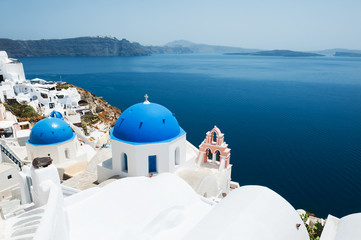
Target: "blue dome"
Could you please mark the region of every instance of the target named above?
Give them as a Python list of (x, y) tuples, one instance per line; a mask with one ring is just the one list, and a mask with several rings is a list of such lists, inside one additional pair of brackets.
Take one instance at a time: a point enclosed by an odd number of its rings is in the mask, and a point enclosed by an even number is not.
[(130, 107), (123, 112), (117, 121), (111, 133), (112, 136), (119, 140), (137, 143), (147, 143), (160, 142), (170, 140), (184, 134), (184, 130), (180, 128), (179, 124), (173, 114), (166, 108), (161, 105), (153, 103), (145, 104), (141, 102)]
[(53, 110), (49, 115), (49, 117), (61, 119), (63, 120), (64, 118), (62, 114), (60, 112)]
[(68, 123), (63, 120), (56, 118), (47, 118), (42, 120), (35, 124), (31, 131), (31, 133), (27, 143), (35, 145), (44, 145), (55, 144), (71, 140), (75, 137), (75, 133), (72, 130)]

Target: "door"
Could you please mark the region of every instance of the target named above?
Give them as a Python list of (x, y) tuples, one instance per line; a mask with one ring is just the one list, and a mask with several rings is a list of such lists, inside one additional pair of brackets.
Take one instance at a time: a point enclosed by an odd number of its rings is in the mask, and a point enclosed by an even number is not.
[(148, 157), (148, 161), (149, 165), (148, 164), (149, 169), (149, 173), (156, 173), (157, 171), (157, 162), (156, 155), (153, 155)]

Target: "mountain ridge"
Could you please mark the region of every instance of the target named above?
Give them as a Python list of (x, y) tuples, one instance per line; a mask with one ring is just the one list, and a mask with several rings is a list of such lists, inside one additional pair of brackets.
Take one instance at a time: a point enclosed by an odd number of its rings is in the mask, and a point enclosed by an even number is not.
[[(168, 43), (162, 46), (145, 46), (135, 42), (131, 42), (126, 39), (119, 40), (113, 37), (83, 37), (59, 39), (24, 40), (14, 40), (7, 38), (0, 38), (0, 50), (5, 50), (9, 56), (17, 58), (22, 57), (37, 57), (60, 56), (148, 56), (152, 54), (210, 54), (215, 53), (220, 54), (243, 55), (260, 55), (256, 52), (269, 52), (277, 50), (266, 51), (258, 49), (227, 46), (202, 44), (192, 42), (185, 40), (176, 40)], [(351, 53), (361, 54), (361, 50), (353, 50), (341, 48), (330, 49), (315, 51), (299, 51), (283, 50), (285, 54), (289, 54), (285, 51), (296, 52), (306, 52), (309, 54), (318, 54), (328, 56), (335, 56), (336, 52), (349, 53), (345, 55), (351, 56)], [(274, 53), (270, 55), (275, 56)]]
[(55, 39), (29, 40), (15, 40), (4, 38), (0, 38), (0, 50), (4, 50), (12, 57), (37, 57), (60, 56), (146, 56), (150, 55), (150, 51), (138, 43), (134, 42), (132, 43), (125, 39), (119, 40), (115, 38), (105, 37), (77, 37), (79, 38)]

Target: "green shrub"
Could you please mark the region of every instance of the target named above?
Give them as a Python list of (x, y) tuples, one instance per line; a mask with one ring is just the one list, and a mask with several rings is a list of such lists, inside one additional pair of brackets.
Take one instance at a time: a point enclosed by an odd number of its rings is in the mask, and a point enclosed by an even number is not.
[(320, 222), (318, 222), (313, 225), (312, 226), (306, 223), (309, 217), (309, 213), (307, 211), (306, 214), (304, 214), (300, 215), (300, 216), (304, 223), (309, 235), (310, 239), (311, 240), (319, 240), (324, 227)]
[(81, 127), (83, 128), (85, 135), (88, 135), (87, 128), (87, 123), (85, 121), (81, 120)]
[(12, 112), (17, 117), (21, 118), (25, 118), (39, 116), (39, 115), (35, 110), (34, 108), (25, 104), (16, 103), (12, 104), (5, 104), (5, 107)]

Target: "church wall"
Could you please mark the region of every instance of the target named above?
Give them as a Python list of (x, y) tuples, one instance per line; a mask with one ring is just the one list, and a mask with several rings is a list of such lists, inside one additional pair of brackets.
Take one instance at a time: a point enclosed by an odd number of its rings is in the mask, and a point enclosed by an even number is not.
[(113, 169), (120, 173), (122, 170), (122, 154), (125, 153), (127, 154), (128, 164), (128, 171), (127, 176), (149, 176), (149, 168), (148, 157), (156, 154), (157, 168), (157, 173), (168, 172), (175, 172), (174, 152), (176, 148), (179, 148), (180, 165), (184, 164), (186, 156), (186, 136), (184, 135), (171, 142), (138, 145), (134, 145), (115, 140), (112, 140), (112, 151), (113, 161), (112, 165)]
[[(27, 152), (28, 160), (32, 160), (37, 157), (47, 157), (49, 153), (51, 155), (49, 156), (53, 159), (53, 163), (60, 163), (66, 161), (66, 157), (65, 150), (68, 149), (69, 154), (69, 158), (67, 159), (78, 160), (87, 160), (85, 159), (77, 159), (76, 150), (76, 144), (77, 138), (75, 137), (74, 139), (63, 143), (58, 144), (46, 145), (42, 145), (36, 146), (26, 143)], [(86, 155), (84, 155), (85, 157), (86, 159)]]
[[(175, 141), (172, 142), (169, 147), (169, 151), (168, 160), (169, 158), (168, 164), (169, 172), (175, 172), (178, 167), (183, 166), (185, 165), (186, 157), (186, 134), (182, 136)], [(180, 164), (175, 165), (175, 152), (178, 147), (179, 151), (179, 155), (178, 153), (179, 160), (177, 162)]]

